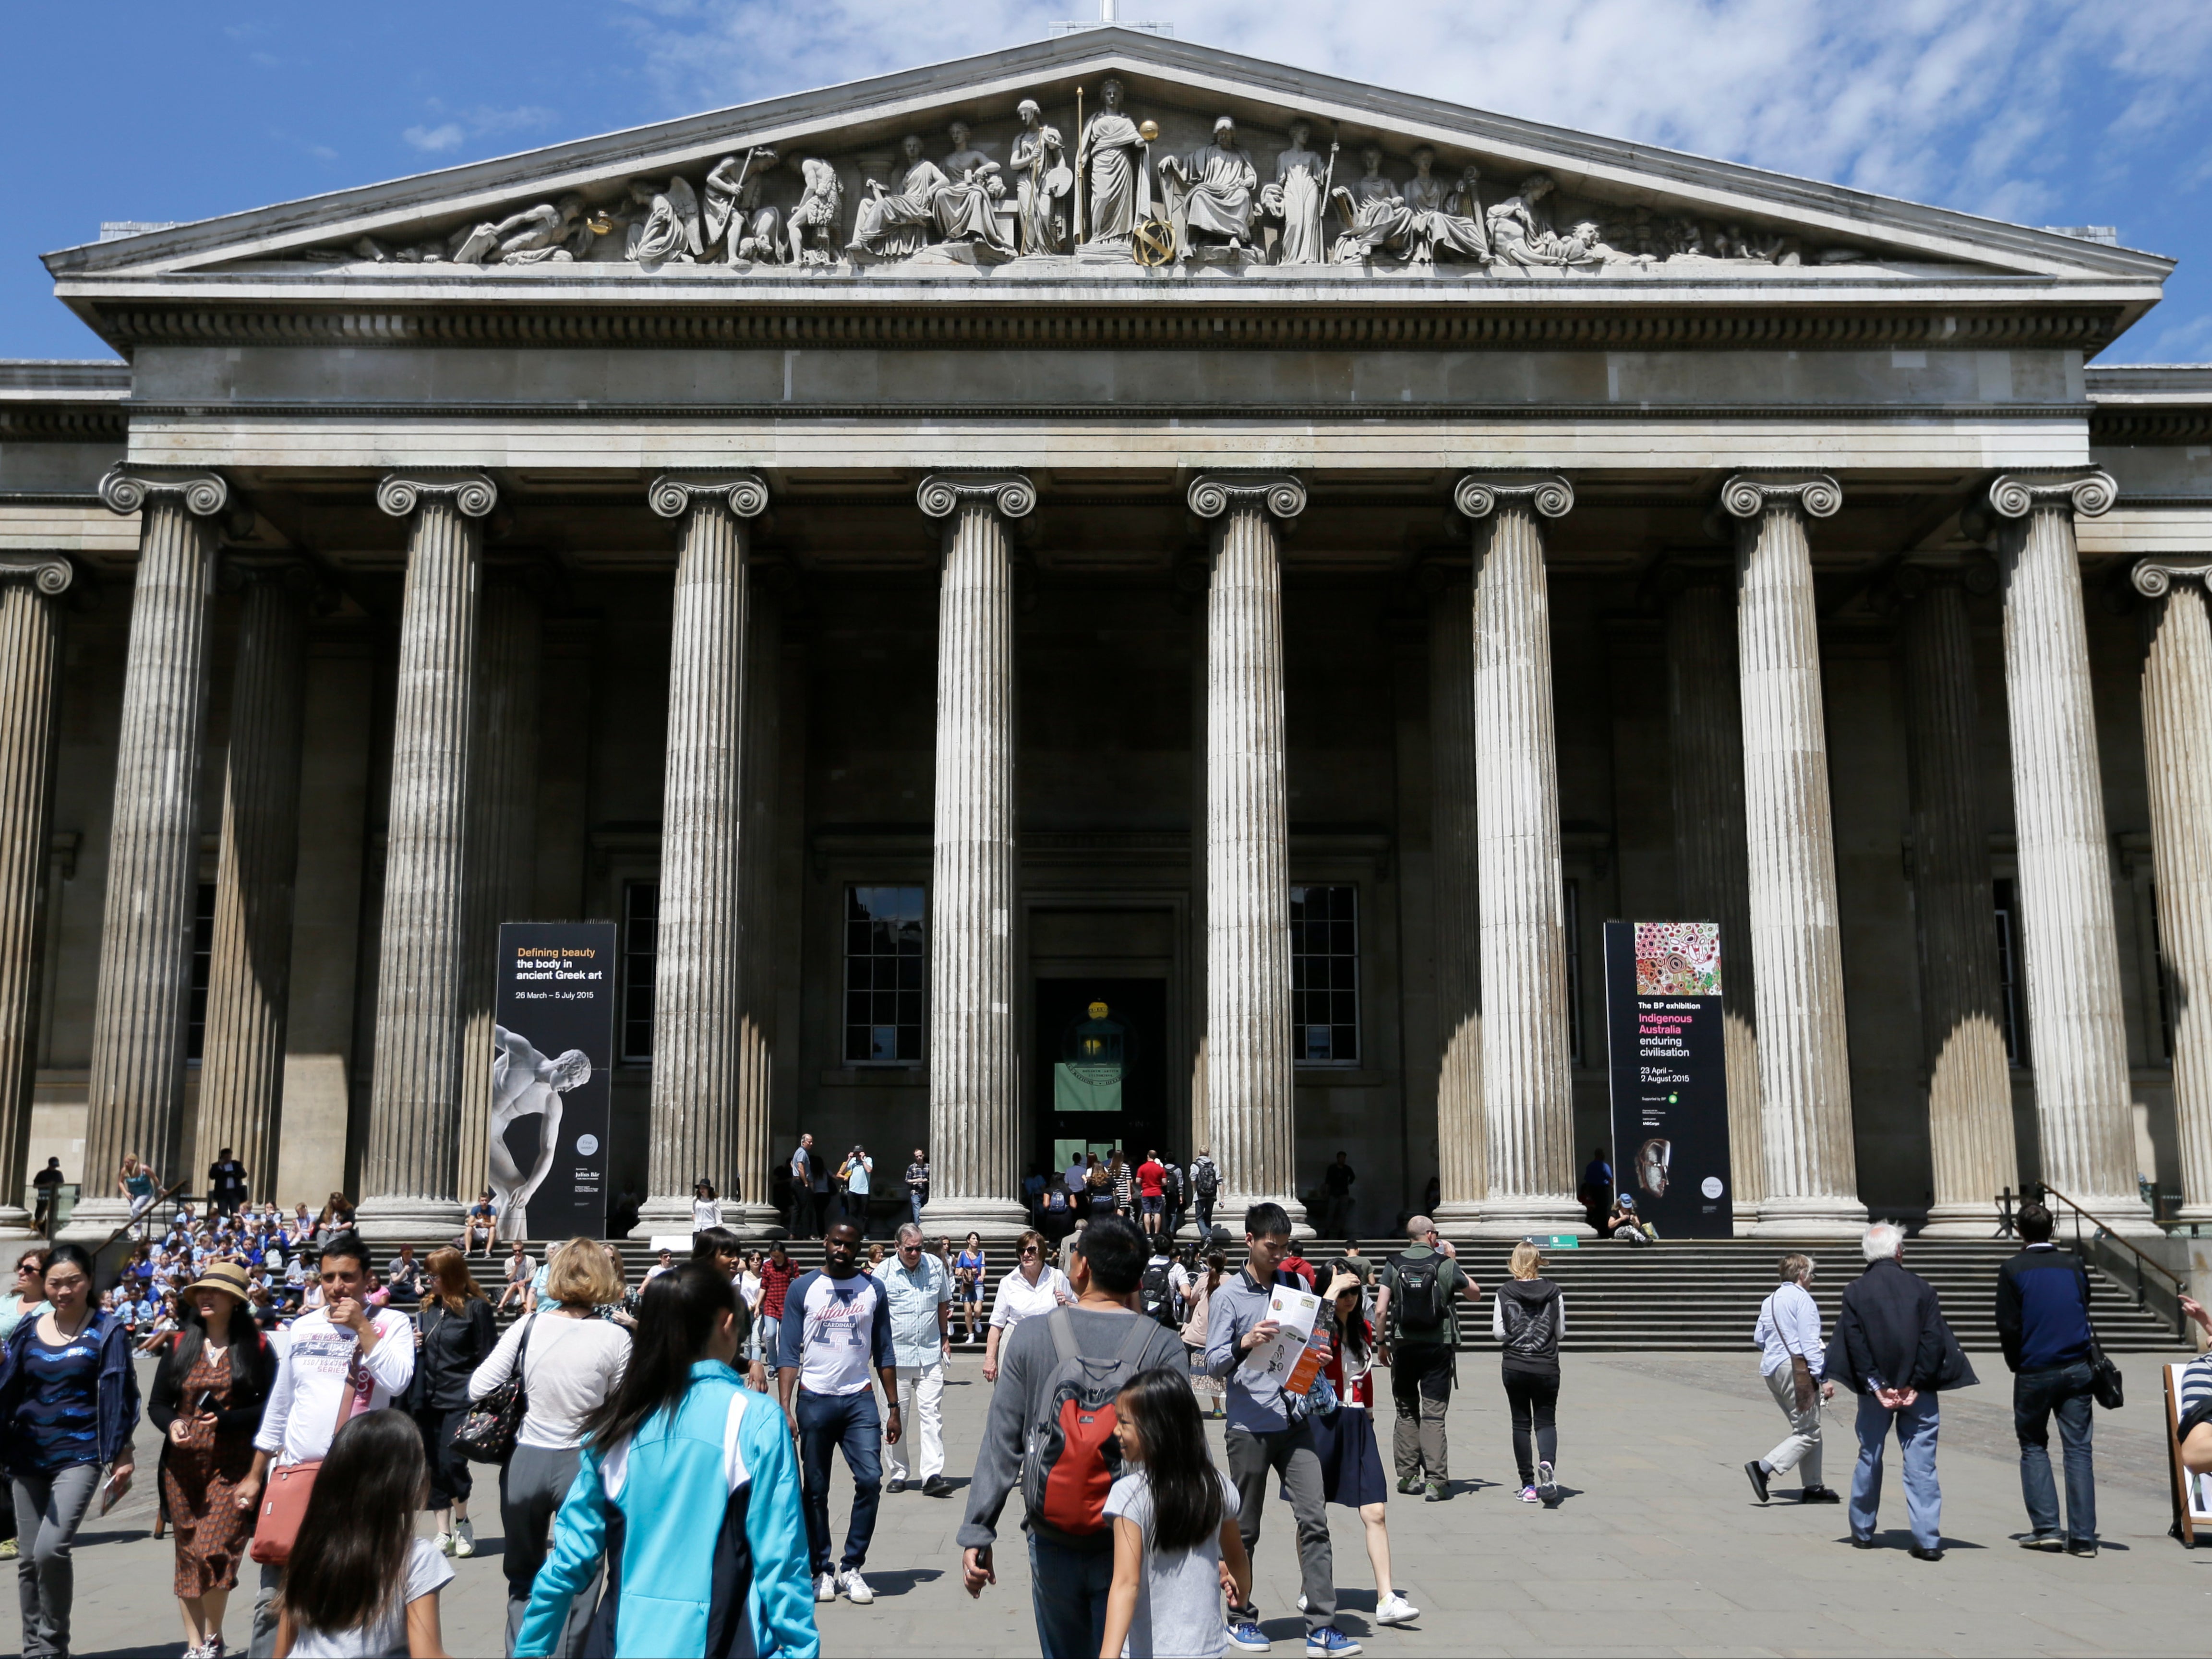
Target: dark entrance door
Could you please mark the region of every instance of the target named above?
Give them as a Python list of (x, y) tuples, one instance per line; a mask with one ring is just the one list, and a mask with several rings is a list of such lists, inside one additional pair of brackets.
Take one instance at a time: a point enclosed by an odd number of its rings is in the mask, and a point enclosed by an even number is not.
[(1166, 1149), (1166, 981), (1088, 977), (1038, 979), (1035, 987), (1036, 1062), (1032, 1078), (1036, 1159), (1061, 1172), (1073, 1156), (1096, 1150), (1102, 1161), (1118, 1146), (1133, 1164), (1140, 1163), (1147, 1148)]

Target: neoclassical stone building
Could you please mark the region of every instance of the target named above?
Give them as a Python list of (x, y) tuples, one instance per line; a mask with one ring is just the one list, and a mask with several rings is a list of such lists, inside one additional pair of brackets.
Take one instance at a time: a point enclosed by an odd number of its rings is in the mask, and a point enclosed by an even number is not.
[[(2100, 369), (2092, 361), (2157, 302), (2170, 262), (2087, 237), (2020, 228), (1390, 93), (1146, 35), (1108, 30), (190, 225), (132, 228), (47, 258), (58, 294), (123, 360), (0, 369), (0, 1196), (19, 1204), (27, 1162), (60, 1155), (99, 1221), (126, 1151), (176, 1178), (229, 1145), (286, 1201), (343, 1187), (386, 1237), (447, 1231), (483, 1171), (494, 930), (501, 920), (610, 918), (622, 929), (612, 1175), (672, 1215), (703, 1172), (759, 1204), (797, 1132), (875, 1152), (880, 1184), (926, 1143), (944, 1227), (1010, 1223), (1024, 1173), (1087, 1144), (1213, 1150), (1230, 1193), (1298, 1199), (1340, 1149), (1358, 1172), (1354, 1225), (1378, 1231), (1437, 1177), (1453, 1226), (1513, 1233), (1571, 1223), (1579, 1160), (1608, 1136), (1599, 932), (1607, 918), (1717, 920), (1724, 939), (1735, 1212), (1761, 1234), (1820, 1237), (1879, 1212), (1978, 1233), (1995, 1193), (2035, 1176), (2130, 1228), (2161, 1208), (2212, 1217), (2212, 1083), (2194, 988), (2212, 968), (2212, 647), (2198, 570), (2212, 550), (2212, 369)], [(1082, 1080), (1103, 1042), (1121, 1068), (1109, 1100)]]

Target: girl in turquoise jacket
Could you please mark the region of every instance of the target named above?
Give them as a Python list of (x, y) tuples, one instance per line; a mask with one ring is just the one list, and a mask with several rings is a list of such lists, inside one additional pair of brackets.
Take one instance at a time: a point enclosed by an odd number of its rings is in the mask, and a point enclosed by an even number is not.
[(730, 1281), (704, 1264), (688, 1263), (659, 1277), (645, 1291), (630, 1360), (620, 1386), (591, 1420), (578, 1474), (556, 1519), (552, 1540), (514, 1650), (518, 1659), (551, 1655), (575, 1596), (588, 1589), (604, 1559), (611, 1566), (590, 1648), (617, 1656), (712, 1656), (714, 1659), (816, 1659), (819, 1650), (796, 1461), (784, 1414), (765, 1396), (745, 1389), (732, 1365), (739, 1339), (738, 1295)]

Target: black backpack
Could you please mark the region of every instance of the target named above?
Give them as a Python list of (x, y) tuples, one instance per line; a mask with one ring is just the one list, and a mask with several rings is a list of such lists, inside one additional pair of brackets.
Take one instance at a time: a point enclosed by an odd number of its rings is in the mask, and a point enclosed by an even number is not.
[(1447, 1322), (1449, 1309), (1443, 1282), (1448, 1258), (1434, 1252), (1416, 1260), (1401, 1254), (1391, 1259), (1397, 1279), (1391, 1306), (1402, 1333), (1440, 1333)]
[(1215, 1195), (1218, 1186), (1218, 1172), (1211, 1161), (1202, 1161), (1194, 1166), (1193, 1177), (1195, 1192), (1201, 1197), (1210, 1198)]
[(1170, 1164), (1164, 1168), (1161, 1182), (1164, 1196), (1171, 1200), (1179, 1200), (1182, 1192), (1183, 1176), (1180, 1166)]
[(1171, 1263), (1156, 1262), (1146, 1267), (1140, 1279), (1140, 1311), (1160, 1324), (1171, 1328), (1176, 1327), (1174, 1297), (1171, 1283)]

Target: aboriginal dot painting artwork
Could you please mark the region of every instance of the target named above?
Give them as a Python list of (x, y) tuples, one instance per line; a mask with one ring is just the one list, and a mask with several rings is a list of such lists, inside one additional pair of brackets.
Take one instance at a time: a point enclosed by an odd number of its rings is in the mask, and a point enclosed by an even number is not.
[(1717, 923), (1709, 922), (1636, 923), (1634, 945), (1638, 996), (1717, 995), (1722, 991), (1720, 947)]

